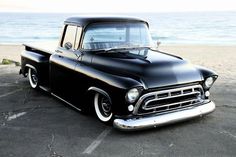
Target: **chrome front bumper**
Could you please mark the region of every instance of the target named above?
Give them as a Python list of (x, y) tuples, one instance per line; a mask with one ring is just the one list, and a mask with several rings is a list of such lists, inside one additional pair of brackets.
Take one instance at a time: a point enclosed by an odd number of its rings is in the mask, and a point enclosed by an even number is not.
[(215, 110), (215, 106), (214, 102), (210, 101), (210, 102), (203, 105), (191, 108), (187, 108), (187, 109), (170, 113), (159, 115), (147, 117), (143, 117), (138, 119), (137, 118), (127, 119), (115, 119), (113, 123), (113, 126), (118, 129), (124, 131), (131, 131), (144, 129), (161, 126), (177, 122), (182, 121), (196, 117), (199, 117), (210, 113), (214, 111)]

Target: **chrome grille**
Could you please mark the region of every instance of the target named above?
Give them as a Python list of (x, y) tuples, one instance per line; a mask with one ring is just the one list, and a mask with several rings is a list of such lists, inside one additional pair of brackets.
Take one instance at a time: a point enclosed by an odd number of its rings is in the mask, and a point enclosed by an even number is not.
[(203, 102), (202, 95), (203, 95), (203, 91), (202, 86), (198, 85), (192, 85), (194, 86), (189, 86), (185, 87), (177, 88), (166, 90), (157, 91), (145, 94), (139, 98), (138, 102), (136, 103), (135, 108), (133, 113), (136, 115), (140, 115), (152, 113), (166, 112), (170, 111), (184, 108), (193, 106)]

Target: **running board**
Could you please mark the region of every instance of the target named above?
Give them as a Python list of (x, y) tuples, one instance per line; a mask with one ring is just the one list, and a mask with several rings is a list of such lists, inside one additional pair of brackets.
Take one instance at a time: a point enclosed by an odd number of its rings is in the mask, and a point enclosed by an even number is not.
[(66, 103), (75, 109), (79, 111), (81, 111), (81, 109), (77, 107), (76, 107), (72, 104), (65, 100), (53, 93), (50, 94), (57, 98)]

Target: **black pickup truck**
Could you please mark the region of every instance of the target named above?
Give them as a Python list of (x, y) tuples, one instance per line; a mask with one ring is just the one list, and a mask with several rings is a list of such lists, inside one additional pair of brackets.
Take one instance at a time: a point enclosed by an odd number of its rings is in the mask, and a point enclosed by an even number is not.
[(57, 49), (53, 52), (44, 50), (27, 45), (21, 55), (21, 68), (20, 73), (26, 77), (28, 76), (31, 87), (35, 89), (40, 88), (75, 108), (84, 111), (94, 109), (99, 120), (105, 123), (112, 123), (114, 127), (123, 130), (135, 130), (155, 127), (205, 115), (214, 111), (215, 105), (209, 98), (210, 94), (209, 90), (218, 76), (212, 71), (202, 67), (192, 65), (180, 57), (159, 51), (153, 45), (149, 32), (149, 26), (147, 22), (139, 18), (123, 17), (103, 17), (79, 16), (77, 17), (71, 17), (65, 20), (62, 34)]

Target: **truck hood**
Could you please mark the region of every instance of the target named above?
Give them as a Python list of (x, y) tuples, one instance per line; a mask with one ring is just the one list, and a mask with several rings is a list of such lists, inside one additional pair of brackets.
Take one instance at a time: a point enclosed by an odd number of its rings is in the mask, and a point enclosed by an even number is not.
[[(202, 79), (200, 72), (192, 65), (186, 61), (179, 57), (168, 54), (161, 52), (148, 49), (144, 49), (142, 50), (129, 50), (129, 55), (125, 54), (117, 53), (102, 53), (98, 54), (92, 59), (92, 63), (93, 67), (100, 70), (111, 74), (118, 75), (126, 77), (130, 77), (142, 83), (147, 88), (154, 88), (173, 85), (179, 84), (183, 84), (192, 82), (201, 81)], [(142, 54), (137, 56), (131, 54), (138, 54)]]

